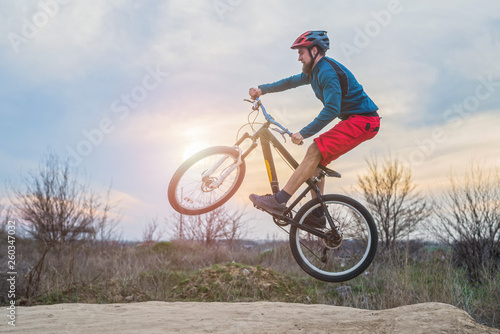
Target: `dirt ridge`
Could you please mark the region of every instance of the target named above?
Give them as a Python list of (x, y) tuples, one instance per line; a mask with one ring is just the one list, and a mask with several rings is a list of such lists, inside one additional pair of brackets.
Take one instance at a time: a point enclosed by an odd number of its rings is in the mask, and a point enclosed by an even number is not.
[(448, 304), (436, 303), (424, 303), (383, 310), (374, 311), (327, 305), (272, 302), (224, 303), (218, 302), (202, 303), (198, 302), (152, 302), (121, 304), (61, 304), (16, 308), (16, 328), (5, 323), (0, 325), (0, 333), (94, 333), (98, 332), (115, 333), (274, 333), (469, 333), (491, 333), (500, 334), (500, 330), (495, 329), (478, 324), (464, 311)]

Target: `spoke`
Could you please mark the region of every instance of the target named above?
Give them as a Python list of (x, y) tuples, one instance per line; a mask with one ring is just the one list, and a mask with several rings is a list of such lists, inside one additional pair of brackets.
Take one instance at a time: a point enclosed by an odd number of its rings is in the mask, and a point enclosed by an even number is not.
[(323, 262), (322, 259), (323, 258), (320, 258), (306, 245), (301, 241), (300, 240), (300, 244), (304, 246), (307, 250), (309, 250), (310, 253), (318, 259), (318, 260)]
[[(240, 172), (238, 167), (231, 172), (217, 188), (210, 189), (210, 183), (217, 181), (228, 168), (231, 168), (236, 161), (235, 157), (221, 153), (208, 156), (193, 164), (184, 174), (178, 184), (176, 195), (179, 203), (184, 207), (190, 209), (202, 209), (210, 206), (216, 203), (225, 197), (233, 188), (236, 183)], [(217, 163), (221, 163), (216, 170), (214, 170), (204, 181), (202, 175), (212, 168)]]

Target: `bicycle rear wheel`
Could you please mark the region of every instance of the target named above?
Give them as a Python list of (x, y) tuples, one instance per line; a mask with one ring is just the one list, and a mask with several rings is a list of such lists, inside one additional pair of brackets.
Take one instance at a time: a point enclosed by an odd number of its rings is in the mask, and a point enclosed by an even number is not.
[[(327, 221), (327, 228), (321, 229), (325, 234), (337, 236), (336, 240), (327, 241), (295, 226), (290, 227), (290, 245), (294, 258), (302, 269), (310, 275), (320, 280), (331, 282), (340, 282), (349, 280), (363, 273), (373, 260), (376, 252), (378, 241), (377, 228), (371, 215), (360, 203), (351, 198), (340, 195), (324, 195), (323, 200), (335, 225), (340, 226), (341, 236), (331, 229)], [(308, 215), (312, 215), (314, 209), (321, 207), (320, 201), (316, 198), (305, 204), (299, 211), (294, 220), (302, 224)]]
[(196, 215), (205, 213), (214, 210), (229, 200), (239, 188), (243, 180), (245, 172), (245, 162), (243, 161), (238, 165), (239, 152), (232, 147), (218, 146), (203, 150), (194, 155), (183, 163), (174, 174), (170, 182), (168, 189), (168, 199), (173, 208), (180, 213), (188, 215)]

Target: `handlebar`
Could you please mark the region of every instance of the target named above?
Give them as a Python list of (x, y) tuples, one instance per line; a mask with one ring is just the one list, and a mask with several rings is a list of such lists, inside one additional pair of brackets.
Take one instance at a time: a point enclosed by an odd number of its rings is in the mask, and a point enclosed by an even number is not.
[[(248, 102), (253, 103), (253, 105), (252, 109), (254, 110), (258, 110), (259, 108), (260, 107), (266, 120), (267, 121), (272, 124), (280, 128), (283, 132), (279, 131), (282, 135), (287, 134), (291, 137), (292, 133), (286, 128), (279, 123), (268, 113), (267, 112), (260, 99), (258, 97), (253, 100), (243, 99)], [(302, 140), (299, 145), (303, 145), (303, 141)]]

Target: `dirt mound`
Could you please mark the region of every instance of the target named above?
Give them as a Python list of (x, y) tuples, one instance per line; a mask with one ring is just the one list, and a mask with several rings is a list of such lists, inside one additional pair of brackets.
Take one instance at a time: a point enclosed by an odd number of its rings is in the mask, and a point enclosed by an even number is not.
[(174, 288), (168, 299), (178, 300), (203, 301), (217, 301), (221, 302), (234, 301), (258, 301), (263, 300), (270, 301), (303, 302), (307, 302), (307, 294), (303, 287), (295, 281), (283, 275), (266, 268), (258, 266), (249, 266), (236, 263), (227, 263), (229, 264), (216, 265), (200, 270), (191, 277)]
[(430, 303), (407, 306), (386, 310), (374, 311), (324, 305), (307, 305), (295, 303), (275, 303), (267, 302), (245, 303), (144, 302), (125, 304), (63, 304), (16, 308), (18, 319), (14, 328), (5, 324), (0, 325), (0, 333), (121, 333), (229, 333), (233, 334), (262, 333), (400, 333), (466, 333), (475, 334), (479, 333), (500, 334), (500, 331), (477, 324), (466, 312), (446, 304)]

